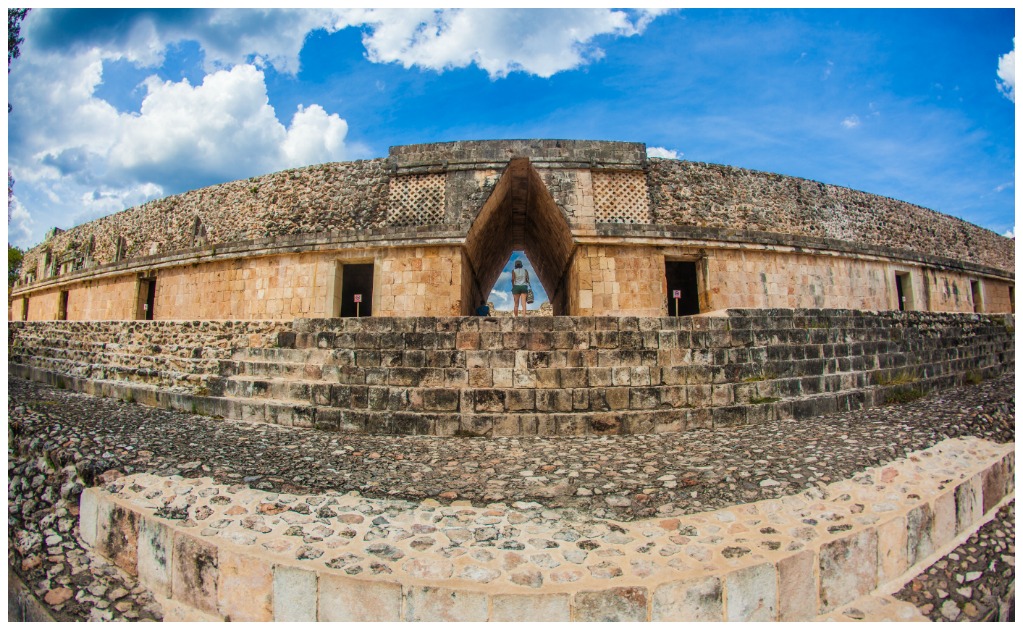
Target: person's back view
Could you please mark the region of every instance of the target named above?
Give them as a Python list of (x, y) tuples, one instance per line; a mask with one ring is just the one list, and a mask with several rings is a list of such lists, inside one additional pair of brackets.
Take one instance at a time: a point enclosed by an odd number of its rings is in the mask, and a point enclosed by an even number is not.
[(528, 292), (530, 283), (528, 271), (523, 268), (522, 260), (517, 260), (512, 271), (513, 316), (517, 316), (519, 311), (519, 306), (521, 302), (523, 314), (526, 312), (526, 296)]

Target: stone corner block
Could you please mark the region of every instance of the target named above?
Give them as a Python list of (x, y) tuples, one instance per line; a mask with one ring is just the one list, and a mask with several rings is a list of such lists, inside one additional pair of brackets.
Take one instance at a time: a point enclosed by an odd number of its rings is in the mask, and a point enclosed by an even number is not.
[(499, 594), (493, 596), (491, 615), (489, 621), (500, 622), (566, 622), (571, 621), (571, 597), (567, 594), (541, 594), (533, 595)]

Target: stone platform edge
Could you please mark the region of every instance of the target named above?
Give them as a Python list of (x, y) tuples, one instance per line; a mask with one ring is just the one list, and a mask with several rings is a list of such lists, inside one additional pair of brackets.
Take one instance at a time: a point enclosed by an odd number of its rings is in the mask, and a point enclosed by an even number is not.
[[(677, 518), (619, 522), (590, 519), (533, 504), (494, 505), (477, 509), (462, 501), (450, 505), (364, 499), (355, 494), (279, 495), (237, 486), (218, 485), (208, 478), (190, 479), (135, 475), (84, 491), (81, 501), (82, 541), (152, 590), (165, 605), (165, 620), (364, 621), (810, 621), (892, 584), (907, 581), (977, 528), (1014, 494), (1014, 445), (968, 438), (950, 439), (908, 457), (799, 494)], [(287, 510), (306, 501), (340, 510), (341, 529), (352, 529), (347, 540), (313, 540), (295, 550), (294, 523), (338, 523)], [(531, 554), (517, 539), (500, 546), (478, 534), (496, 522), (517, 523), (518, 538), (538, 548)], [(356, 506), (380, 505), (387, 518), (360, 521)], [(370, 557), (372, 570), (350, 575), (359, 551)], [(424, 543), (445, 534), (452, 544), (441, 550)], [(566, 530), (583, 532), (577, 544), (561, 545)], [(214, 517), (247, 513), (247, 526)], [(170, 520), (156, 515), (177, 509), (187, 511)], [(544, 536), (548, 544), (563, 554), (544, 553)], [(193, 518), (223, 529), (202, 529)], [(413, 539), (406, 529), (430, 534)], [(903, 618), (913, 612), (898, 604)]]

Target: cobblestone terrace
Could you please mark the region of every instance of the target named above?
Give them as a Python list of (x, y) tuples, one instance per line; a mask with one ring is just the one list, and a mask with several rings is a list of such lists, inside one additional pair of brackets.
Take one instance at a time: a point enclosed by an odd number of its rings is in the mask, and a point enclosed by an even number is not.
[[(449, 438), (348, 435), (277, 426), (217, 420), (51, 389), (40, 384), (9, 378), (9, 537), (12, 567), (60, 620), (159, 619), (162, 611), (134, 581), (83, 551), (77, 532), (77, 505), (82, 486), (108, 482), (123, 473), (150, 472), (165, 476), (212, 477), (219, 482), (280, 492), (327, 490), (354, 491), (369, 499), (468, 501), (475, 505), (515, 505), (528, 518), (540, 518), (554, 507), (614, 520), (687, 514), (785, 495), (846, 478), (870, 466), (892, 461), (951, 437), (971, 435), (1003, 443), (1014, 441), (1014, 378), (1011, 374), (979, 384), (933, 393), (915, 402), (802, 420), (673, 435), (560, 438)], [(1014, 576), (1013, 510), (1011, 503), (987, 529), (926, 571), (899, 595), (935, 619), (978, 620), (990, 618)]]

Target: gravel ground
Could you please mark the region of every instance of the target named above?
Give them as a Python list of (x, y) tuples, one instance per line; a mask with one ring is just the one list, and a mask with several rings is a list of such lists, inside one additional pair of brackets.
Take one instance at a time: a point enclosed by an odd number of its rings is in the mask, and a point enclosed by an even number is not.
[[(471, 438), (349, 435), (267, 425), (225, 421), (52, 389), (34, 382), (9, 377), (9, 534), (12, 563), (35, 593), (58, 601), (57, 614), (80, 619), (105, 611), (112, 618), (158, 618), (159, 614), (126, 576), (114, 587), (116, 570), (90, 569), (77, 541), (77, 499), (82, 487), (120, 473), (150, 472), (161, 475), (208, 476), (227, 484), (245, 484), (260, 489), (294, 493), (354, 490), (369, 498), (468, 500), (477, 505), (526, 499), (550, 507), (570, 507), (599, 517), (623, 520), (694, 513), (795, 493), (818, 484), (830, 483), (953, 437), (971, 435), (999, 442), (1014, 442), (1014, 378), (1011, 374), (979, 384), (935, 393), (910, 403), (807, 419), (711, 431), (701, 430), (674, 435), (536, 438)], [(72, 575), (86, 582), (88, 575), (100, 573), (108, 588), (91, 603), (89, 587), (69, 579)], [(51, 471), (30, 456), (44, 455)], [(111, 591), (121, 597), (108, 602)]]

